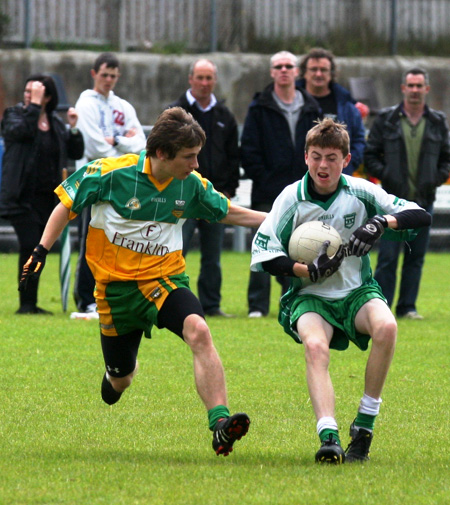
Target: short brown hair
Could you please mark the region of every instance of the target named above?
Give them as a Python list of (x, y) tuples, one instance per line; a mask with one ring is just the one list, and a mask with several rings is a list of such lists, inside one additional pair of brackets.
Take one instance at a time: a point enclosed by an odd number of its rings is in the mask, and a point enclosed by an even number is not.
[(350, 149), (350, 139), (345, 124), (337, 122), (330, 118), (325, 118), (322, 120), (318, 120), (316, 125), (308, 131), (305, 143), (305, 151), (308, 152), (309, 148), (312, 146), (323, 148), (331, 148), (340, 150), (345, 158), (348, 154)]
[(300, 62), (300, 75), (302, 78), (306, 75), (308, 61), (311, 59), (320, 59), (325, 58), (329, 60), (331, 65), (331, 78), (335, 80), (336, 74), (336, 67), (334, 54), (330, 51), (320, 47), (316, 47), (311, 49), (308, 53), (303, 56)]
[(206, 141), (206, 136), (204, 131), (192, 115), (180, 107), (172, 107), (161, 113), (154, 125), (148, 137), (146, 145), (147, 157), (156, 157), (156, 152), (159, 148), (170, 159), (174, 159), (179, 151), (184, 148), (191, 148), (199, 146), (203, 147)]
[(94, 62), (94, 64), (93, 68), (96, 73), (99, 71), (100, 67), (104, 64), (106, 64), (106, 68), (113, 68), (111, 69), (119, 68), (119, 61), (117, 57), (112, 53), (108, 52), (104, 52), (99, 55)]

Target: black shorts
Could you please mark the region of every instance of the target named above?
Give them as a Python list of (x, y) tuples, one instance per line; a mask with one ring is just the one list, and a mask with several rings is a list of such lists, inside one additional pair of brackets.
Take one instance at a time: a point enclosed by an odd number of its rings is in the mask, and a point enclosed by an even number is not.
[[(138, 353), (143, 331), (140, 328), (129, 333), (115, 337), (107, 336), (101, 334), (101, 343), (106, 369), (111, 377), (125, 377), (135, 370)], [(197, 314), (204, 318), (204, 313), (200, 303), (196, 297), (189, 289), (183, 288), (179, 288), (170, 293), (160, 310), (158, 316), (158, 328), (166, 328), (183, 339), (182, 331), (185, 318), (192, 314)]]

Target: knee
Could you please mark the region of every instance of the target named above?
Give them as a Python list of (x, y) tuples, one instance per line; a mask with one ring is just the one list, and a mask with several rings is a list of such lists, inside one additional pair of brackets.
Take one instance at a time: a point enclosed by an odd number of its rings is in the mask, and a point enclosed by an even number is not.
[(120, 393), (121, 393), (127, 389), (131, 384), (136, 371), (135, 371), (130, 374), (124, 377), (117, 377), (109, 376), (109, 379), (112, 386), (114, 390)]
[(374, 345), (390, 348), (395, 347), (397, 335), (397, 324), (394, 318), (393, 319), (381, 321), (374, 331), (372, 338)]
[(210, 331), (208, 326), (206, 322), (202, 317), (198, 316), (189, 316), (186, 320), (183, 329), (183, 334), (185, 342), (189, 345), (192, 350), (194, 351), (202, 349), (206, 347), (212, 346), (212, 339)]
[(329, 347), (326, 341), (319, 339), (313, 338), (304, 343), (305, 351), (305, 358), (308, 363), (318, 363), (328, 365), (329, 361)]

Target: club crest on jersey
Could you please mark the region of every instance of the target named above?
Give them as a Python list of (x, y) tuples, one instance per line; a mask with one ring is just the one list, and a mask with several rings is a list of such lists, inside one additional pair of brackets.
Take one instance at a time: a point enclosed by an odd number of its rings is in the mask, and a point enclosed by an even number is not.
[(183, 215), (185, 203), (187, 203), (183, 200), (177, 200), (179, 199), (175, 200), (175, 207), (172, 211), (172, 213), (175, 217), (179, 219)]
[(268, 243), (269, 239), (269, 236), (263, 234), (259, 232), (258, 232), (256, 237), (255, 240), (255, 245), (261, 249), (266, 250), (267, 250)]
[(132, 197), (125, 205), (125, 207), (131, 210), (138, 210), (141, 208), (141, 204), (137, 197)]
[(344, 217), (344, 224), (345, 228), (349, 229), (353, 227), (355, 223), (356, 213), (353, 213), (342, 216)]

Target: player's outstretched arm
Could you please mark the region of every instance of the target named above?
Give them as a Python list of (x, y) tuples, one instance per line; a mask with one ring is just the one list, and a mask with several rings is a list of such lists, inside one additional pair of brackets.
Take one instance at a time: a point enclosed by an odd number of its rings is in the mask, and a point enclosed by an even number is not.
[(258, 228), (267, 216), (265, 212), (256, 211), (236, 205), (230, 204), (228, 213), (226, 217), (219, 222), (226, 224), (244, 226)]
[(38, 278), (42, 272), (45, 265), (46, 257), (49, 251), (69, 221), (69, 210), (60, 202), (53, 211), (44, 230), (40, 243), (36, 246), (27, 262), (25, 264), (23, 268), (19, 284), (19, 290), (22, 291), (26, 290), (29, 278)]
[(368, 220), (365, 224), (356, 229), (352, 235), (349, 242), (349, 253), (358, 257), (366, 255), (372, 248), (375, 243), (383, 234), (386, 228), (399, 230), (412, 229), (431, 226), (431, 215), (420, 207), (416, 209), (408, 209), (392, 214), (382, 215), (376, 215)]
[(61, 202), (55, 208), (50, 216), (43, 233), (40, 243), (42, 245), (48, 250), (50, 250), (62, 232), (69, 221), (69, 209), (65, 207)]

